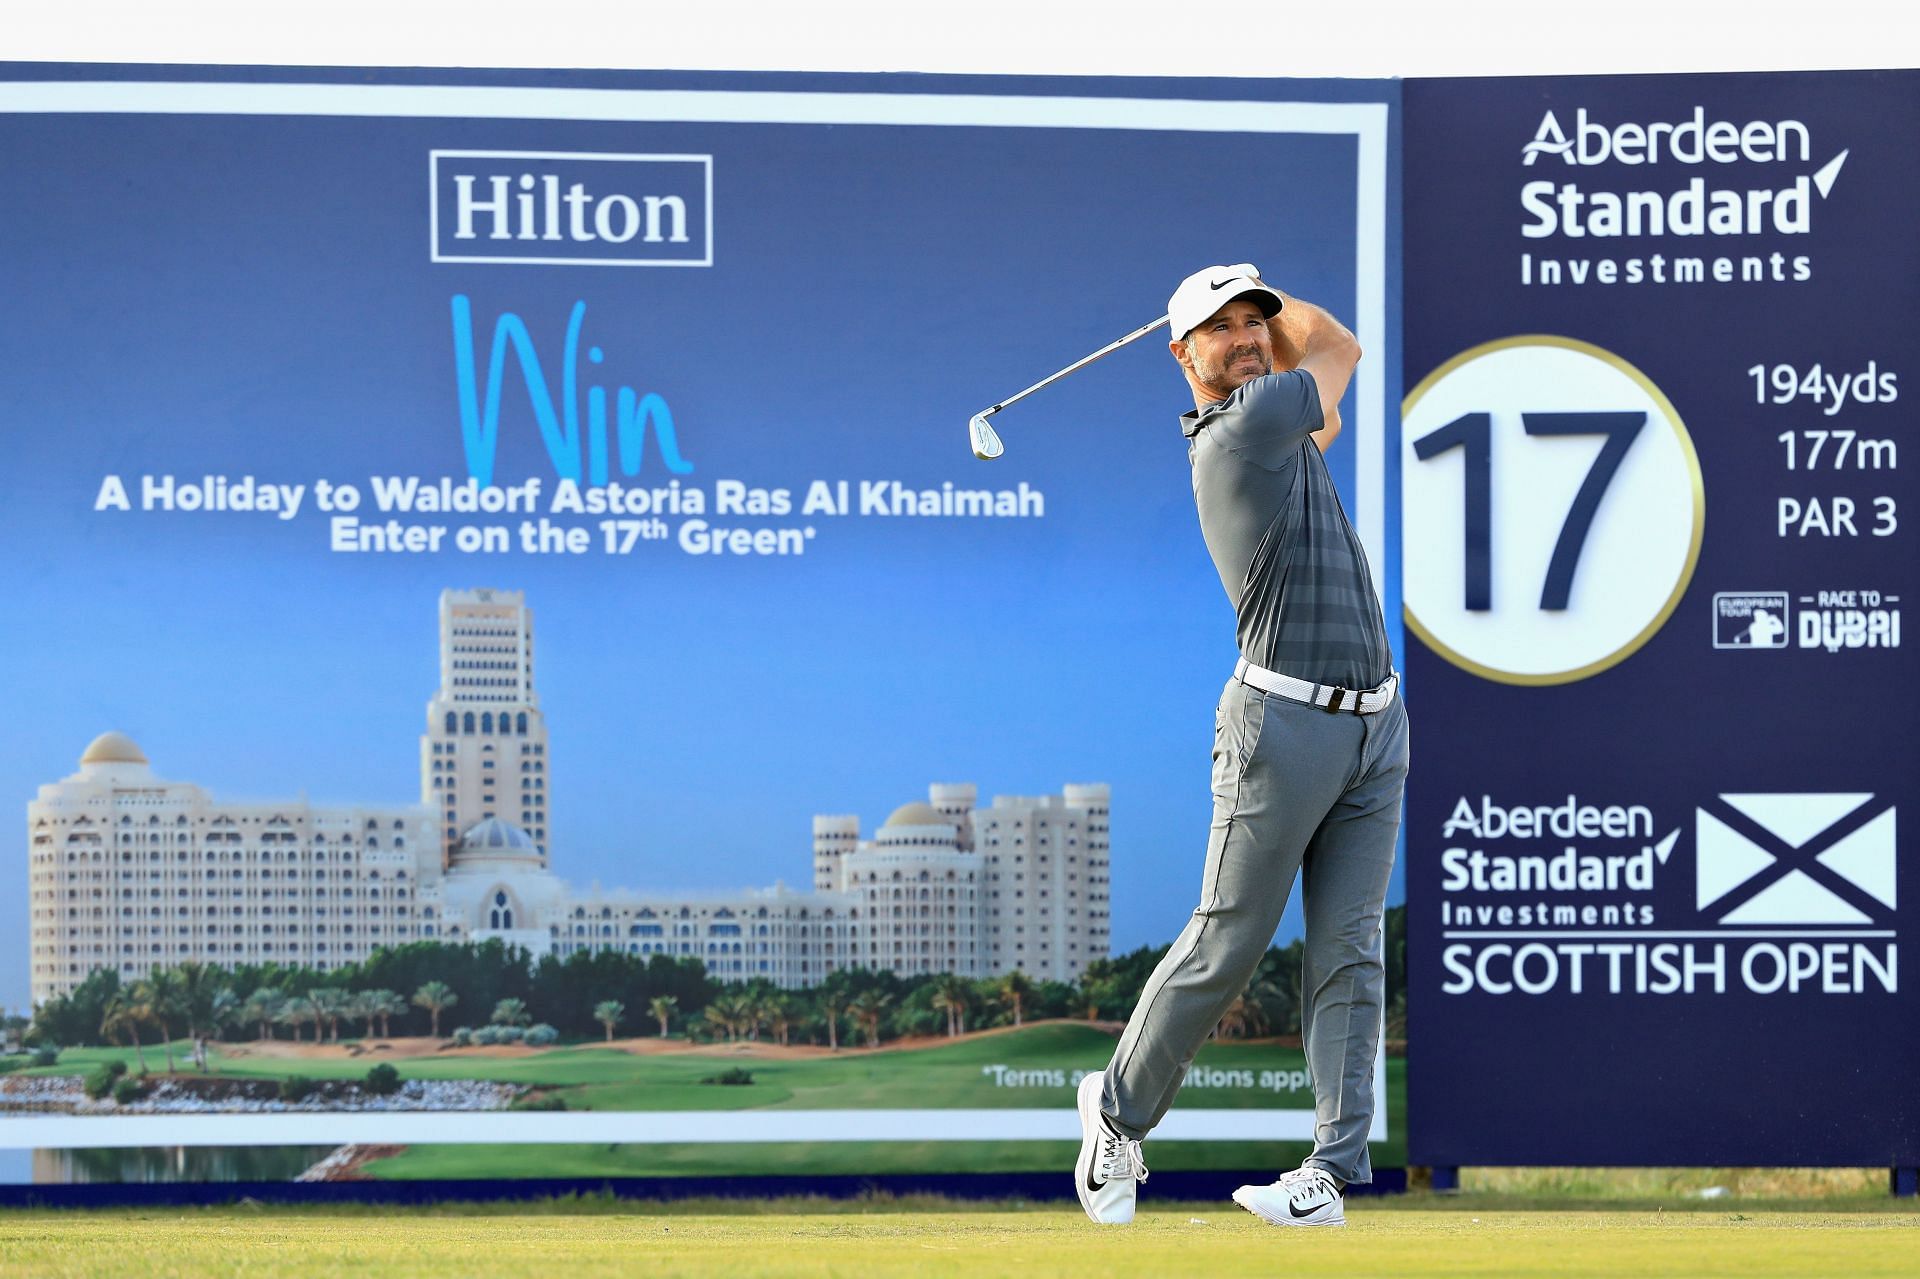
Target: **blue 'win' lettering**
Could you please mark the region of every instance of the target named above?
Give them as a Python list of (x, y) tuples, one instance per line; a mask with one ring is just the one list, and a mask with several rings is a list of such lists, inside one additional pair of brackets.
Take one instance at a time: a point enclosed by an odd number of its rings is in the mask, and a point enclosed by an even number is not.
[[(582, 464), (577, 385), (578, 347), (586, 307), (584, 301), (573, 304), (565, 337), (560, 408), (558, 413), (529, 330), (517, 314), (504, 311), (495, 324), (489, 357), (484, 407), (479, 400), (470, 300), (464, 295), (452, 296), (453, 335), (462, 437), (469, 474), (481, 487), (493, 483), (505, 360), (509, 343), (516, 355), (543, 443), (560, 479), (581, 481)], [(615, 423), (621, 474), (630, 477), (640, 472), (647, 429), (650, 424), (662, 462), (675, 474), (689, 474), (695, 467), (680, 455), (671, 409), (658, 393), (639, 395), (630, 387), (619, 386), (615, 396)], [(590, 485), (608, 483), (608, 425), (606, 388), (595, 386), (588, 388), (587, 465)], [(597, 365), (604, 359), (600, 347), (589, 347), (588, 358)]]

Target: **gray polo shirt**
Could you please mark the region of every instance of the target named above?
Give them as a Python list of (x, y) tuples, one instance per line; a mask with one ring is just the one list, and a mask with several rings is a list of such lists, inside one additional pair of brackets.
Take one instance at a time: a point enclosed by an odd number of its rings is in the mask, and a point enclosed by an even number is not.
[(1392, 660), (1364, 549), (1347, 518), (1317, 445), (1308, 437), (1324, 425), (1317, 386), (1312, 377), (1298, 370), (1261, 376), (1238, 387), (1225, 401), (1182, 415), (1202, 533), (1236, 613), (1239, 650), (1251, 663), (1302, 679), (1349, 688), (1373, 688), (1390, 675)]

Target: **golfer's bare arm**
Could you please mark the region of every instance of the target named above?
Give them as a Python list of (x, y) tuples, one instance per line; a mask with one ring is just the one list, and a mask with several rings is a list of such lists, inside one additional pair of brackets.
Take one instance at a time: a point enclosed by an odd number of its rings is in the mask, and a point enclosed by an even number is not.
[(1286, 302), (1282, 310), (1268, 321), (1277, 365), (1299, 369), (1314, 377), (1323, 412), (1323, 427), (1311, 435), (1323, 453), (1339, 434), (1342, 424), (1338, 407), (1362, 352), (1353, 334), (1326, 310), (1282, 292)]

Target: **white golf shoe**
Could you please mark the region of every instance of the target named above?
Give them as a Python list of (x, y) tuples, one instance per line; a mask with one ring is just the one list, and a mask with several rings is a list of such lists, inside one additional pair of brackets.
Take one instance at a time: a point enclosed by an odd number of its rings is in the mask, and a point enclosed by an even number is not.
[(1232, 1195), (1233, 1201), (1268, 1223), (1278, 1226), (1340, 1226), (1345, 1224), (1342, 1189), (1332, 1176), (1319, 1168), (1306, 1167), (1282, 1175), (1277, 1181), (1265, 1186), (1242, 1186)]
[(1137, 1184), (1149, 1177), (1139, 1142), (1112, 1131), (1102, 1115), (1103, 1072), (1086, 1075), (1078, 1087), (1077, 1100), (1083, 1138), (1075, 1169), (1076, 1188), (1080, 1202), (1091, 1221), (1102, 1224), (1128, 1224), (1134, 1217)]

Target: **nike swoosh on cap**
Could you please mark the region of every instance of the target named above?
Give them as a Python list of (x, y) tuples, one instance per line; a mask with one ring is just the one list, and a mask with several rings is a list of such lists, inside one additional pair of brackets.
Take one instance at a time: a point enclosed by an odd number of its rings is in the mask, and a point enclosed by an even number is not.
[(1238, 277), (1234, 277), (1227, 280), (1215, 283), (1209, 283), (1210, 290), (1216, 291), (1224, 287), (1231, 285)]

